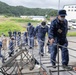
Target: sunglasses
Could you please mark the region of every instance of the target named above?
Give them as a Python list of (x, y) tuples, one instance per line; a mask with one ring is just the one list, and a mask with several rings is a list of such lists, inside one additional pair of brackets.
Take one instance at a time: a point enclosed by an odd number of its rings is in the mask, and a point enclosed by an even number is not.
[(62, 16), (60, 17), (64, 17), (66, 16)]

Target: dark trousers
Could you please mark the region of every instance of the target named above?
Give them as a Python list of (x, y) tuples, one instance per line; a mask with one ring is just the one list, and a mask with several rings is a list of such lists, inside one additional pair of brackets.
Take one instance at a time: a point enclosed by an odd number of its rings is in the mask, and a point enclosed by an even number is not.
[[(69, 54), (67, 48), (62, 47), (58, 47), (61, 49), (62, 61), (63, 66), (64, 65), (68, 65), (69, 59)], [(52, 46), (51, 50), (52, 48), (51, 53), (51, 61), (53, 65), (55, 65), (57, 52), (57, 45), (54, 45), (57, 43), (53, 43)], [(63, 46), (67, 47), (68, 43), (65, 43), (61, 46)]]

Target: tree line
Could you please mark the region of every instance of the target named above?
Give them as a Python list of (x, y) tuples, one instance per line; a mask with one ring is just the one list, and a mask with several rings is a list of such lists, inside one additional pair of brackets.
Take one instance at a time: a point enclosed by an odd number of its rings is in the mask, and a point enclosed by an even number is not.
[(53, 9), (48, 9), (34, 8), (29, 8), (21, 6), (11, 6), (5, 3), (0, 1), (0, 15), (14, 16), (27, 15), (28, 17), (28, 15), (41, 16), (46, 16), (44, 15), (51, 16), (56, 16), (57, 14), (57, 10)]

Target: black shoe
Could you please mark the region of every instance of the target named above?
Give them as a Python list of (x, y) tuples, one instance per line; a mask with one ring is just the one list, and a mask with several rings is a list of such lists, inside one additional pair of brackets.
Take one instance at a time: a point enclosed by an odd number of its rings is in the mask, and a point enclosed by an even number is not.
[(67, 68), (67, 65), (62, 65), (63, 68)]
[(41, 54), (42, 58), (44, 55), (45, 54)]
[(64, 65), (61, 66), (65, 69), (72, 70), (73, 70), (72, 66)]
[(9, 57), (12, 57), (12, 55), (9, 55)]
[(11, 54), (14, 54), (14, 52), (11, 52)]
[(12, 54), (10, 52), (9, 57), (12, 57)]
[(35, 66), (31, 66), (29, 69), (29, 70), (33, 70)]
[(50, 53), (50, 51), (47, 52)]
[(7, 58), (4, 58), (4, 60), (7, 60)]
[(39, 52), (39, 56), (40, 54), (43, 58), (44, 54)]
[(54, 68), (56, 68), (56, 65), (54, 64), (51, 66)]
[(32, 49), (32, 47), (29, 47), (29, 49)]

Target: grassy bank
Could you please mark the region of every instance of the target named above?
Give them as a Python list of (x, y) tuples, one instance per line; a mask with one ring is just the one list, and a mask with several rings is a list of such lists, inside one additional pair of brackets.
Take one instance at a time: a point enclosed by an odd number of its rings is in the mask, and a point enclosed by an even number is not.
[(76, 31), (74, 32), (68, 32), (67, 36), (76, 36)]
[(28, 19), (16, 18), (10, 18), (10, 21), (15, 21), (13, 22), (19, 23), (23, 26), (28, 26), (26, 25), (30, 22), (35, 28), (41, 21), (33, 20), (26, 18)]
[(14, 22), (8, 21), (3, 21), (5, 22), (1, 22), (0, 25), (0, 36), (3, 32), (5, 35), (8, 35), (8, 32), (9, 30), (14, 31), (15, 30), (20, 31), (18, 30), (23, 31), (26, 29), (24, 28), (18, 24)]
[(5, 35), (8, 35), (8, 32), (9, 30), (14, 31), (14, 30), (21, 31), (22, 32), (26, 30), (25, 26), (26, 27), (28, 23), (29, 22), (33, 23), (31, 24), (35, 26), (39, 23), (40, 23), (40, 21), (36, 21), (29, 19), (24, 19), (16, 17), (7, 17), (9, 18), (4, 17), (0, 17), (0, 36), (3, 32)]

